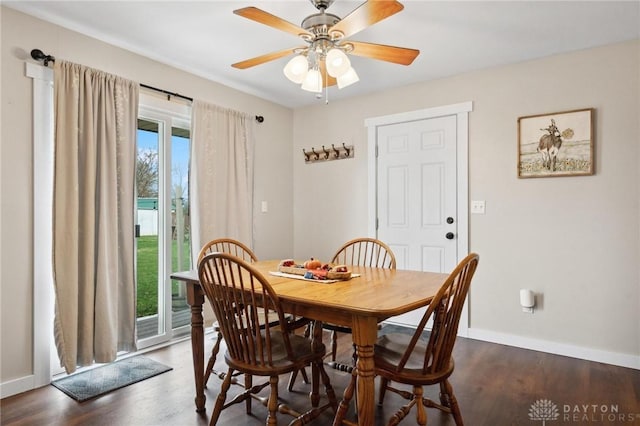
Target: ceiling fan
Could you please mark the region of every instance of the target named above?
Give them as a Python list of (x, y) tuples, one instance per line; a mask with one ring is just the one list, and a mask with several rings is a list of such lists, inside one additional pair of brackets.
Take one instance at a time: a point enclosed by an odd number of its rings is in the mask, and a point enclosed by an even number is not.
[(302, 84), (302, 89), (318, 93), (322, 92), (323, 88), (337, 84), (340, 89), (358, 81), (359, 79), (348, 58), (347, 54), (376, 59), (403, 65), (410, 65), (420, 52), (414, 49), (347, 40), (351, 36), (378, 22), (399, 12), (405, 7), (396, 0), (369, 0), (362, 4), (342, 19), (325, 11), (335, 0), (309, 0), (320, 12), (306, 17), (299, 26), (255, 7), (248, 7), (235, 10), (234, 13), (243, 17), (300, 37), (307, 44), (270, 53), (232, 64), (234, 68), (245, 69), (293, 54), (297, 55), (285, 65), (284, 73), (293, 83)]

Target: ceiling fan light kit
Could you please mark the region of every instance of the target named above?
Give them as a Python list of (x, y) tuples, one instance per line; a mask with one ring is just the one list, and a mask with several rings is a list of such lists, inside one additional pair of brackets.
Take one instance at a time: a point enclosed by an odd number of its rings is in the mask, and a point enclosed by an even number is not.
[(333, 77), (337, 78), (344, 74), (351, 68), (351, 64), (349, 59), (345, 53), (341, 49), (337, 48), (331, 48), (327, 53), (326, 58), (326, 62), (327, 72)]
[(307, 58), (303, 55), (297, 55), (291, 59), (283, 69), (285, 76), (292, 82), (297, 84), (301, 84), (304, 80), (309, 68)]
[(309, 0), (320, 12), (306, 17), (299, 27), (276, 16), (254, 7), (248, 7), (233, 11), (238, 15), (300, 37), (308, 46), (285, 49), (233, 64), (235, 68), (245, 69), (292, 54), (297, 55), (288, 61), (283, 70), (286, 77), (295, 84), (301, 84), (301, 89), (320, 94), (323, 89), (336, 84), (340, 90), (360, 80), (347, 54), (371, 58), (409, 66), (419, 54), (419, 50), (361, 42), (344, 42), (348, 37), (402, 10), (405, 6), (394, 0), (377, 1), (373, 0), (366, 1), (342, 19), (325, 11), (335, 0)]
[(321, 93), (323, 88), (323, 82), (321, 73), (316, 69), (311, 69), (307, 72), (301, 87), (304, 90), (311, 92), (317, 93)]
[(359, 81), (359, 78), (355, 70), (351, 66), (344, 75), (340, 75), (342, 76), (337, 77), (337, 85), (339, 89), (346, 87)]
[[(304, 54), (299, 54), (291, 59), (286, 65), (283, 70), (286, 77), (295, 84), (302, 84), (301, 89), (317, 93), (320, 93), (324, 87), (321, 73), (316, 65), (312, 64)], [(332, 77), (337, 78), (337, 84), (339, 89), (359, 81), (358, 75), (352, 67), (349, 59), (345, 53), (340, 49), (334, 47), (327, 52), (325, 59), (327, 73)], [(322, 57), (323, 55), (317, 55)]]

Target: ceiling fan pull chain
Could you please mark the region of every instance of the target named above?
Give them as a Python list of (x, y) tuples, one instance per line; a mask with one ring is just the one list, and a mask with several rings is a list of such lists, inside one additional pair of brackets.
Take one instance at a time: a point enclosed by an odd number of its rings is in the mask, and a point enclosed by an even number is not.
[(326, 62), (325, 64), (324, 71), (325, 94), (325, 105), (328, 105), (329, 101), (329, 94), (328, 87), (329, 89), (328, 78), (328, 73), (326, 65)]

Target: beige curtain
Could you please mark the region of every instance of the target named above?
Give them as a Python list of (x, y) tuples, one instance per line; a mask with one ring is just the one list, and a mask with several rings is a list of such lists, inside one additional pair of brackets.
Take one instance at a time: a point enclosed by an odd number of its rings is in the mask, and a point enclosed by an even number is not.
[(196, 100), (192, 106), (190, 200), (191, 204), (192, 258), (197, 260), (197, 255), (203, 244), (215, 238), (228, 237), (237, 239), (251, 247), (253, 246), (253, 173), (254, 151), (254, 117), (246, 114), (212, 105)]
[(55, 118), (54, 230), (54, 278), (56, 298), (55, 309), (55, 339), (62, 366), (70, 373), (80, 366), (113, 361), (119, 351), (135, 351), (135, 328), (134, 231), (134, 211), (135, 143), (139, 84), (88, 67), (57, 60), (54, 68)]

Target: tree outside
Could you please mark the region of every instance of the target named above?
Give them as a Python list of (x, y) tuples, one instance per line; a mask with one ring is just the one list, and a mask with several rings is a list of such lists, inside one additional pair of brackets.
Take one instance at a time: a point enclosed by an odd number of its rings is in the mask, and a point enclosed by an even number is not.
[(137, 196), (143, 198), (158, 197), (158, 152), (148, 149), (146, 150), (139, 150), (136, 165), (136, 176)]

